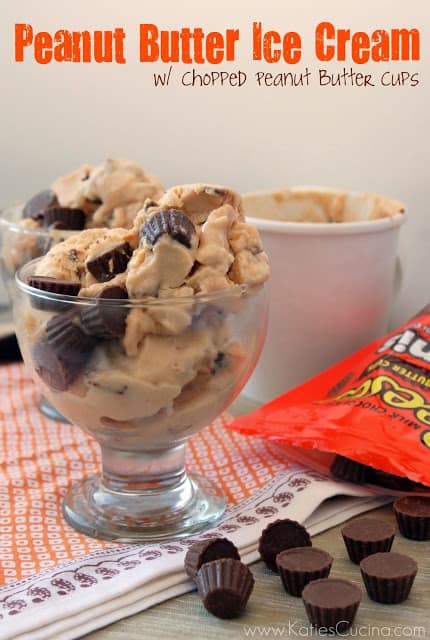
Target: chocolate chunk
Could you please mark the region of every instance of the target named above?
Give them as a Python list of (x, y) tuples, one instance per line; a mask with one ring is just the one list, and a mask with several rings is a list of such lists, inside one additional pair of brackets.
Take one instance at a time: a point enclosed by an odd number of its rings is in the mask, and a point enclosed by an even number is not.
[(310, 582), (303, 590), (302, 596), (306, 611), (311, 625), (317, 628), (324, 628), (331, 633), (337, 633), (345, 631), (351, 626), (353, 622), (360, 603), (362, 594), (360, 588), (353, 583), (343, 579), (326, 578)]
[(58, 204), (57, 195), (51, 190), (43, 190), (32, 197), (25, 205), (23, 209), (23, 218), (30, 218), (41, 223), (44, 217), (45, 211)]
[(288, 549), (283, 551), (276, 556), (276, 562), (283, 585), (287, 593), (293, 596), (300, 597), (305, 586), (313, 580), (325, 578), (329, 575), (333, 561), (333, 559), (327, 552), (314, 547), (307, 546)]
[[(81, 324), (86, 333), (102, 338), (115, 338), (124, 336), (126, 326), (126, 319), (128, 312), (128, 308), (122, 304), (118, 303), (105, 304), (101, 303), (85, 306), (80, 315)], [(128, 295), (126, 289), (118, 286), (107, 286), (96, 295), (96, 300), (116, 300), (127, 299)]]
[(377, 553), (366, 557), (360, 563), (360, 568), (363, 580), (368, 594), (371, 599), (378, 602), (388, 604), (396, 604), (402, 602), (408, 598), (418, 569), (417, 564), (414, 559), (402, 554), (391, 552)]
[[(79, 282), (70, 281), (44, 276), (31, 276), (28, 280), (28, 285), (42, 291), (52, 293), (72, 296), (76, 296), (79, 292), (81, 286)], [(70, 304), (60, 301), (48, 296), (39, 295), (31, 293), (30, 298), (31, 305), (35, 308), (45, 311), (54, 311), (59, 312), (66, 309), (70, 309)]]
[(116, 275), (125, 271), (128, 263), (132, 254), (132, 248), (128, 242), (124, 242), (107, 251), (97, 255), (86, 263), (87, 268), (96, 279), (99, 282), (106, 282), (110, 280)]
[(231, 558), (240, 560), (240, 555), (235, 545), (227, 538), (215, 537), (216, 538), (199, 540), (191, 546), (186, 555), (184, 562), (185, 570), (188, 576), (194, 579), (198, 571), (203, 564), (215, 560), (225, 558)]
[(400, 532), (404, 537), (415, 540), (430, 540), (430, 497), (418, 496), (403, 497), (394, 502), (394, 512), (396, 517)]
[(215, 616), (226, 619), (236, 617), (245, 607), (254, 586), (254, 578), (247, 566), (238, 560), (231, 558), (223, 558), (206, 563), (200, 568), (196, 576), (196, 581), (199, 594), (206, 609)]
[(331, 472), (336, 478), (354, 483), (368, 483), (372, 469), (365, 465), (340, 455), (336, 455), (331, 465), (330, 470)]
[(33, 356), (36, 372), (50, 387), (56, 390), (65, 390), (76, 378), (85, 366), (91, 357), (93, 349), (97, 343), (95, 339), (85, 334), (75, 322), (78, 313), (74, 309), (59, 315), (53, 316), (46, 325), (46, 339), (34, 345), (33, 350)]
[(157, 212), (144, 223), (141, 228), (141, 237), (144, 237), (150, 246), (154, 246), (161, 236), (166, 234), (188, 248), (191, 248), (191, 241), (192, 237), (195, 232), (195, 227), (186, 215), (182, 211), (174, 209), (170, 209)]
[(276, 557), (280, 552), (293, 547), (297, 547), (312, 546), (310, 536), (306, 529), (298, 522), (288, 519), (280, 519), (269, 524), (263, 531), (260, 538), (258, 549), (261, 556), (266, 564), (272, 571), (277, 572)]
[(82, 209), (54, 206), (45, 211), (44, 216), (44, 222), (45, 226), (66, 230), (80, 230), (84, 229), (86, 217), (84, 212)]
[(341, 531), (350, 560), (358, 565), (362, 559), (377, 552), (387, 552), (391, 549), (395, 533), (395, 527), (389, 522), (371, 518), (363, 518), (351, 521), (344, 526)]

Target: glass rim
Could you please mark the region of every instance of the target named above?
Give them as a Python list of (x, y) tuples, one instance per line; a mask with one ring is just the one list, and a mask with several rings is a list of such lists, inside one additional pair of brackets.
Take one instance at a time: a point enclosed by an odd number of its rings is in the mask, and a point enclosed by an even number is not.
[[(179, 306), (200, 303), (207, 303), (240, 298), (248, 294), (256, 292), (263, 288), (264, 284), (258, 285), (236, 284), (230, 288), (206, 293), (197, 293), (191, 296), (169, 296), (161, 298), (149, 297), (137, 299), (121, 299), (71, 296), (47, 291), (33, 287), (27, 283), (27, 279), (38, 262), (42, 260), (44, 255), (28, 262), (17, 270), (15, 274), (15, 286), (21, 291), (34, 298), (65, 304), (84, 306), (98, 305), (131, 308), (148, 307)], [(104, 284), (109, 287), (109, 281)]]
[(7, 229), (16, 233), (51, 239), (55, 236), (55, 232), (63, 234), (70, 234), (70, 236), (80, 232), (78, 230), (57, 229), (59, 230), (44, 228), (31, 228), (19, 225), (19, 222), (25, 218), (20, 217), (19, 220), (12, 220), (7, 216), (11, 216), (15, 213), (21, 213), (25, 204), (24, 202), (19, 202), (4, 208), (0, 209), (0, 225), (6, 227)]

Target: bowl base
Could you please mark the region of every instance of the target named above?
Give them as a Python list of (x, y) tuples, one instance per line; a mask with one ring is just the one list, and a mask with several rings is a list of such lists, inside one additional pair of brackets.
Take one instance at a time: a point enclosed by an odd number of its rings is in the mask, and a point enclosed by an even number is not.
[(223, 516), (226, 505), (226, 497), (217, 485), (204, 477), (193, 474), (186, 474), (179, 485), (169, 489), (150, 489), (146, 491), (114, 491), (105, 487), (100, 476), (93, 476), (74, 483), (63, 500), (63, 514), (67, 522), (74, 528), (88, 536), (105, 540), (128, 543), (145, 542), (156, 542), (181, 538), (191, 535), (215, 524)]
[(55, 408), (44, 396), (40, 396), (38, 403), (39, 408), (42, 414), (49, 418), (66, 424), (70, 424), (69, 420), (68, 420), (60, 413)]

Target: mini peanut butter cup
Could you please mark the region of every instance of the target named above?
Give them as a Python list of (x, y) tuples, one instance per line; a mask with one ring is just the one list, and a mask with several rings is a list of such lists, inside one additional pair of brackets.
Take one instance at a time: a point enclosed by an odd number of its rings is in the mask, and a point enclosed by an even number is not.
[(366, 557), (360, 563), (360, 568), (363, 580), (368, 594), (371, 599), (378, 602), (388, 604), (397, 604), (407, 599), (409, 595), (418, 569), (416, 561), (408, 556), (393, 552), (381, 552)]
[(363, 558), (378, 552), (387, 552), (391, 549), (395, 534), (395, 529), (394, 525), (387, 521), (370, 518), (362, 518), (348, 523), (341, 530), (342, 535), (350, 560), (356, 564), (359, 564)]
[(190, 578), (194, 579), (201, 566), (206, 563), (217, 559), (230, 558), (240, 560), (240, 555), (236, 547), (228, 538), (214, 537), (215, 538), (199, 540), (192, 545), (185, 556), (184, 565), (186, 573)]
[(45, 276), (31, 276), (28, 280), (29, 285), (40, 290), (64, 295), (77, 296), (81, 287), (80, 282), (71, 281)]
[(189, 248), (191, 247), (191, 241), (192, 237), (195, 232), (195, 228), (193, 224), (187, 216), (182, 211), (174, 209), (170, 209), (160, 211), (151, 216), (141, 227), (141, 237), (144, 237), (150, 246), (154, 246), (162, 235), (166, 234), (178, 242)]
[(280, 519), (268, 524), (268, 525), (263, 531), (259, 540), (259, 544), (258, 549), (261, 556), (268, 568), (277, 573), (278, 569), (276, 562), (276, 556), (281, 552), (289, 548), (298, 547), (312, 546), (310, 536), (306, 529), (298, 522), (288, 519)]
[(338, 479), (354, 483), (367, 483), (370, 476), (371, 468), (365, 465), (340, 455), (336, 455), (331, 465), (330, 470), (333, 476), (334, 476)]
[(36, 373), (49, 387), (57, 391), (63, 391), (67, 389), (80, 372), (80, 368), (65, 362), (57, 355), (49, 344), (47, 340), (43, 340), (34, 344), (32, 351), (32, 357)]
[(347, 630), (352, 624), (355, 618), (361, 599), (362, 593), (360, 588), (352, 582), (343, 579), (327, 578), (311, 581), (303, 590), (302, 596), (306, 611), (311, 625), (317, 628), (323, 628), (332, 633), (338, 633)]
[(56, 194), (51, 190), (47, 189), (37, 193), (28, 200), (23, 209), (23, 213), (22, 214), (23, 218), (30, 218), (41, 223), (44, 219), (45, 211), (59, 203)]
[(127, 241), (116, 246), (111, 249), (99, 254), (87, 262), (86, 265), (88, 270), (95, 278), (99, 282), (106, 282), (110, 280), (116, 275), (125, 271), (132, 254), (132, 248)]
[(52, 226), (58, 229), (69, 230), (80, 230), (84, 229), (86, 216), (83, 210), (76, 208), (72, 208), (56, 206), (53, 206), (45, 211), (43, 218), (45, 226)]
[(228, 619), (238, 616), (245, 607), (247, 603), (254, 586), (254, 578), (247, 566), (238, 560), (231, 558), (223, 558), (208, 562), (202, 565), (196, 575), (196, 582), (199, 594), (206, 609), (215, 616)]
[(376, 469), (372, 469), (368, 482), (379, 486), (397, 491), (412, 491), (417, 484), (407, 478)]
[[(77, 296), (81, 287), (80, 282), (76, 282), (45, 276), (30, 276), (27, 281), (28, 285), (39, 290), (62, 295)], [(31, 295), (30, 298), (31, 305), (35, 308), (46, 311), (60, 311), (68, 308), (67, 303), (63, 303), (59, 300), (56, 300), (35, 295)]]
[(282, 582), (286, 592), (295, 597), (300, 597), (305, 586), (311, 581), (328, 577), (334, 559), (327, 552), (314, 547), (306, 546), (302, 547), (293, 548), (283, 551), (276, 556), (276, 562)]
[(415, 540), (430, 540), (430, 497), (417, 496), (406, 496), (395, 501), (393, 506), (400, 532), (404, 537)]
[[(95, 304), (86, 307), (81, 311), (80, 316), (81, 324), (85, 332), (91, 335), (103, 338), (113, 338), (122, 337), (125, 332), (128, 309), (120, 305), (113, 305)], [(116, 300), (127, 299), (128, 295), (126, 289), (118, 286), (108, 286), (101, 290), (96, 297), (97, 300)]]
[(77, 314), (74, 310), (51, 317), (46, 326), (46, 338), (34, 345), (33, 350), (33, 359), (36, 372), (51, 388), (62, 391), (67, 389), (85, 367), (90, 359), (94, 348), (97, 342), (95, 338), (87, 335), (82, 330), (75, 322)]
[(45, 329), (48, 342), (57, 355), (67, 359), (70, 362), (81, 362), (88, 354), (96, 344), (96, 340), (84, 333), (77, 323), (77, 313), (74, 309), (62, 314), (53, 316), (47, 323)]

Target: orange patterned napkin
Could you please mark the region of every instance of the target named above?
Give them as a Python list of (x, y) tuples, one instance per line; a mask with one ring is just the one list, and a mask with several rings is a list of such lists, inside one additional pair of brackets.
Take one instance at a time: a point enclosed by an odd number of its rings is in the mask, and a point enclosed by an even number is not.
[[(64, 521), (61, 514), (61, 501), (72, 480), (95, 473), (99, 465), (99, 448), (95, 441), (76, 427), (47, 419), (37, 409), (37, 391), (23, 365), (17, 364), (0, 368), (1, 469), (0, 486), (1, 495), (0, 518), (1, 545), (0, 562), (0, 583), (7, 583), (30, 575), (69, 559), (76, 558), (95, 550), (118, 546), (111, 543), (95, 540), (77, 532)], [(251, 495), (253, 491), (267, 483), (277, 472), (287, 467), (287, 461), (279, 447), (266, 443), (239, 436), (220, 427), (226, 418), (220, 420), (192, 438), (188, 447), (188, 467), (193, 471), (217, 480), (228, 497), (230, 504), (235, 504)]]
[[(47, 419), (37, 409), (37, 390), (21, 363), (0, 367), (1, 496), (0, 515), (0, 638), (55, 639), (76, 638), (88, 631), (192, 588), (183, 571), (182, 564), (189, 540), (157, 545), (123, 545), (94, 540), (75, 531), (62, 519), (61, 500), (73, 480), (96, 471), (99, 464), (98, 445), (78, 428)], [(312, 471), (290, 464), (281, 446), (266, 441), (243, 436), (224, 428), (226, 417), (222, 417), (190, 439), (187, 461), (189, 469), (216, 480), (228, 496), (230, 508), (223, 521), (216, 529), (235, 540), (248, 562), (256, 559), (256, 542), (267, 519), (288, 515), (304, 522), (327, 497), (340, 493), (365, 497), (363, 501), (325, 513), (318, 523), (318, 530), (382, 502), (364, 491), (336, 483)]]

